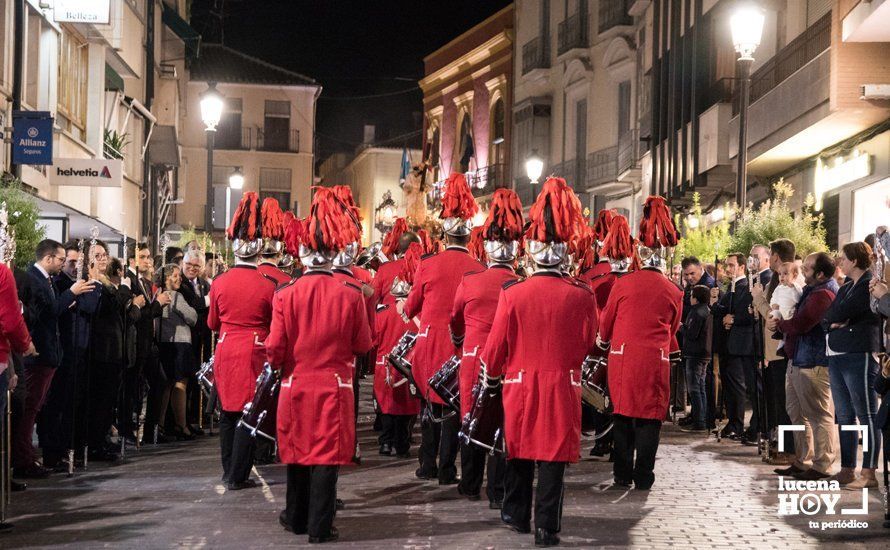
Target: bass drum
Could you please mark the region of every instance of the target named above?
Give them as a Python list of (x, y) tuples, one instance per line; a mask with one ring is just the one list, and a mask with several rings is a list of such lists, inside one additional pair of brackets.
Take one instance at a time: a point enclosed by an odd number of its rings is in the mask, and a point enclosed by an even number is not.
[(248, 431), (253, 437), (260, 436), (272, 441), (276, 441), (276, 423), (277, 405), (280, 386), (280, 380), (278, 371), (273, 370), (267, 362), (256, 382), (256, 390), (253, 400), (245, 405), (238, 426)]
[(474, 385), (472, 392), (472, 404), (469, 412), (464, 416), (459, 434), (459, 438), (466, 444), (474, 444), (486, 450), (491, 454), (505, 452), (503, 433), (504, 416), (501, 391), (500, 387), (492, 391), (484, 388), (480, 381)]
[(610, 432), (612, 425), (612, 404), (609, 396), (608, 387), (607, 361), (606, 357), (599, 357), (587, 356), (582, 364), (581, 370), (582, 376), (581, 384), (582, 394), (582, 431), (588, 434), (592, 434), (595, 440), (603, 437)]
[(445, 403), (450, 408), (457, 414), (460, 414), (459, 377), (460, 358), (453, 354), (429, 380), (429, 386)]

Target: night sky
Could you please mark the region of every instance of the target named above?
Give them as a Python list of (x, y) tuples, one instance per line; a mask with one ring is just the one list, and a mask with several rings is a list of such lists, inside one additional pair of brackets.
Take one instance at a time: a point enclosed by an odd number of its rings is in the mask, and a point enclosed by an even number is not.
[[(413, 0), (396, 1), (375, 0), (194, 0), (191, 23), (209, 42), (219, 42), (288, 69), (310, 76), (324, 86), (317, 113), (318, 161), (337, 151), (352, 151), (361, 143), (364, 124), (376, 124), (376, 143), (387, 146), (420, 146), (422, 95), (415, 82), (423, 76), (423, 58), (511, 2), (504, 0)], [(207, 15), (210, 6), (217, 13), (224, 12), (221, 36), (219, 18)], [(406, 93), (361, 99), (355, 97), (406, 91)]]

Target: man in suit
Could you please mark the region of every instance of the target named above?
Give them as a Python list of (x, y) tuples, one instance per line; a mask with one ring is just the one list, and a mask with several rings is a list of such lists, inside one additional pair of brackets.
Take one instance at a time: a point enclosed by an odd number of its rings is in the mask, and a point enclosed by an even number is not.
[[(754, 388), (748, 386), (746, 372), (755, 370), (754, 319), (751, 308), (752, 298), (745, 273), (746, 265), (746, 256), (741, 253), (732, 253), (727, 257), (725, 267), (726, 275), (730, 282), (729, 291), (717, 300), (718, 293), (713, 288), (711, 293), (712, 313), (715, 317), (715, 324), (719, 324), (727, 330), (726, 343), (726, 362), (721, 367), (721, 375), (724, 391), (724, 399), (727, 411), (728, 422), (724, 430), (723, 436), (735, 440), (741, 440), (744, 426), (745, 402), (746, 390)], [(755, 406), (748, 432), (756, 434), (758, 415)]]
[(57, 241), (46, 239), (39, 243), (36, 249), (35, 262), (27, 271), (30, 296), (27, 305), (29, 312), (27, 325), (38, 355), (25, 358), (24, 367), (26, 394), (24, 410), (17, 423), (13, 440), (13, 464), (16, 476), (25, 478), (46, 477), (49, 471), (35, 461), (31, 440), (37, 415), (42, 407), (55, 371), (60, 364), (62, 353), (58, 322), (59, 316), (75, 304), (76, 297), (93, 289), (94, 284), (78, 280), (67, 290), (57, 296), (51, 277), (58, 274), (66, 259), (64, 247)]
[[(204, 277), (205, 261), (204, 253), (197, 249), (186, 250), (181, 266), (184, 279), (179, 290), (186, 302), (196, 311), (198, 318), (195, 326), (191, 328), (191, 345), (194, 356), (194, 364), (199, 365), (209, 359), (212, 354), (212, 348), (211, 333), (206, 323), (208, 311), (210, 284)], [(190, 377), (188, 384), (188, 407), (189, 427), (192, 432), (200, 432), (197, 425), (201, 414), (199, 397), (201, 390), (194, 377)]]
[[(683, 343), (683, 329), (689, 312), (692, 308), (690, 301), (692, 288), (701, 285), (712, 288), (716, 285), (715, 281), (705, 269), (700, 260), (693, 255), (682, 259), (680, 266), (682, 270), (682, 279), (685, 284), (683, 291), (682, 321), (679, 332), (677, 334), (678, 344), (682, 349)], [(685, 411), (687, 388), (683, 364), (677, 365), (672, 364), (671, 382), (671, 404), (675, 411)], [(692, 423), (691, 415), (685, 417), (677, 422), (681, 427)]]
[(142, 394), (143, 376), (154, 374), (153, 369), (157, 369), (157, 357), (154, 341), (154, 319), (160, 316), (163, 306), (171, 302), (167, 293), (159, 293), (156, 299), (153, 295), (152, 284), (148, 276), (153, 266), (151, 251), (147, 243), (143, 242), (128, 248), (128, 269), (125, 276), (131, 281), (130, 289), (133, 304), (140, 308), (141, 314), (136, 326), (135, 362), (128, 366), (124, 382), (126, 399), (125, 412), (126, 420), (125, 435), (135, 441), (138, 424), (133, 418), (138, 419), (142, 408)]

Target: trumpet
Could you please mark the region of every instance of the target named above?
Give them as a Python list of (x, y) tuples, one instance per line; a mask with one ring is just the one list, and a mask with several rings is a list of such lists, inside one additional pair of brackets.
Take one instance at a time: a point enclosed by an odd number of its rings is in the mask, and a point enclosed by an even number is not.
[(361, 252), (357, 257), (355, 261), (356, 266), (364, 268), (376, 258), (381, 264), (390, 261), (382, 251), (382, 242), (375, 242)]

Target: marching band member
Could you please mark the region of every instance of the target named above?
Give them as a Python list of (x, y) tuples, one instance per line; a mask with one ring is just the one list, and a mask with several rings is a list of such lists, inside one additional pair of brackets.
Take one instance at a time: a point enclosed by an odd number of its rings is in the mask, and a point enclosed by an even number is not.
[(455, 465), (458, 444), (459, 418), (454, 413), (449, 416), (442, 400), (429, 388), (428, 381), (448, 359), (457, 353), (457, 347), (452, 341), (448, 328), (456, 291), (464, 273), (482, 269), (483, 265), (471, 257), (467, 248), (473, 217), (478, 209), (464, 174), (454, 173), (446, 181), (440, 216), (446, 237), (446, 249), (439, 253), (424, 256), (417, 271), (412, 289), (405, 303), (404, 312), (410, 318), (420, 316), (420, 330), (414, 352), (413, 375), (426, 406), (422, 421), (422, 441), (419, 456), (420, 465), (415, 475), (421, 479), (438, 479), (440, 485), (456, 484), (458, 480)]
[(285, 217), (277, 200), (273, 198), (265, 198), (262, 204), (262, 224), (263, 246), (260, 256), (258, 271), (270, 278), (279, 286), (290, 282), (292, 277), (285, 272), (280, 267), (284, 254)]
[[(613, 219), (619, 214), (613, 209), (602, 209), (598, 214), (597, 219), (593, 227), (594, 247), (594, 251), (596, 255), (596, 262), (592, 268), (582, 272), (578, 278), (589, 284), (595, 279), (612, 271), (611, 265), (609, 259), (603, 252), (604, 243)], [(600, 309), (605, 305), (598, 302)]]
[[(479, 359), (494, 318), (502, 285), (518, 279), (513, 265), (517, 258), (523, 227), (522, 206), (514, 190), (498, 189), (493, 196), (487, 219), (481, 228), (484, 250), (488, 263), (488, 269), (473, 271), (465, 274), (457, 289), (451, 315), (450, 328), (456, 344), (462, 346), (462, 355), (459, 373), (459, 382), (461, 401), (461, 418), (470, 413), (472, 389), (479, 377)], [(463, 444), (461, 451), (461, 481), (458, 491), (472, 500), (479, 500), (483, 480), (487, 451), (473, 444)], [(500, 508), (503, 500), (503, 457), (501, 453), (495, 453), (488, 458), (488, 484), (486, 492), (492, 509)]]
[(533, 486), (537, 461), (538, 484), (535, 493), (535, 545), (540, 546), (558, 545), (561, 522), (564, 472), (567, 464), (579, 461), (581, 425), (581, 365), (586, 355), (594, 348), (597, 325), (597, 308), (593, 295), (587, 287), (562, 276), (558, 270), (567, 252), (567, 246), (583, 223), (579, 204), (572, 200), (572, 191), (562, 178), (549, 178), (529, 212), (531, 224), (526, 233), (528, 251), (535, 264), (534, 273), (526, 279), (505, 284), (500, 296), (492, 328), (483, 351), (483, 380), (489, 388), (499, 386), (503, 375), (504, 432), (506, 451), (505, 494), (500, 518), (519, 533), (530, 533)]
[(308, 534), (310, 543), (336, 541), (339, 533), (332, 525), (336, 509), (336, 484), (340, 466), (352, 463), (356, 442), (353, 389), (356, 357), (369, 352), (372, 343), (365, 305), (360, 286), (333, 278), (332, 263), (335, 255), (360, 238), (357, 227), (331, 189), (317, 188), (309, 217), (301, 223), (299, 255), (306, 271), (301, 278), (284, 287), (275, 295), (272, 325), (266, 348), (269, 362), (281, 371), (282, 380), (277, 409), (277, 437), (281, 461), (287, 465), (287, 504), (279, 519), (283, 526), (296, 534)]
[(236, 259), (235, 266), (217, 277), (212, 284), (207, 324), (210, 329), (219, 333), (214, 359), (215, 384), (221, 403), (220, 442), (224, 479), (228, 490), (238, 490), (255, 486), (255, 482), (249, 478), (253, 460), (254, 439), (244, 430), (236, 428), (245, 404), (251, 402), (254, 395), (255, 382), (263, 367), (265, 359), (264, 342), (268, 336), (272, 313), (272, 299), (277, 284), (258, 271), (257, 263), (263, 244), (260, 206), (256, 192), (246, 192), (243, 197), (228, 229), (228, 237), (232, 240), (233, 252)]
[(381, 252), (390, 260), (379, 266), (371, 284), (380, 303), (391, 304), (395, 303), (395, 299), (389, 291), (392, 287), (394, 279), (402, 272), (404, 264), (404, 257), (411, 243), (421, 243), (417, 234), (409, 230), (405, 218), (397, 218), (392, 228), (383, 240)]
[(402, 272), (394, 281), (390, 292), (397, 302), (393, 304), (380, 304), (376, 305), (375, 336), (374, 342), (377, 352), (374, 382), (374, 394), (381, 412), (382, 428), (379, 454), (384, 455), (395, 455), (401, 458), (410, 458), (410, 422), (420, 411), (420, 402), (417, 395), (412, 395), (410, 382), (388, 363), (387, 355), (406, 331), (417, 332), (418, 328), (414, 320), (402, 315), (402, 307), (413, 283), (414, 272), (421, 255), (420, 243), (412, 243), (405, 255)]
[[(611, 289), (606, 307), (601, 315), (598, 342), (603, 347), (610, 346), (608, 365), (608, 385), (613, 406), (614, 480), (616, 485), (629, 487), (633, 483), (638, 490), (650, 490), (655, 478), (653, 472), (661, 424), (666, 414), (670, 392), (670, 364), (672, 354), (678, 351), (675, 336), (681, 319), (682, 293), (665, 275), (664, 247), (677, 245), (678, 236), (663, 197), (648, 197), (640, 227), (640, 237), (645, 248), (641, 248), (643, 267), (619, 278)], [(612, 224), (608, 254), (629, 257), (633, 247), (630, 234), (615, 229), (621, 225)]]

